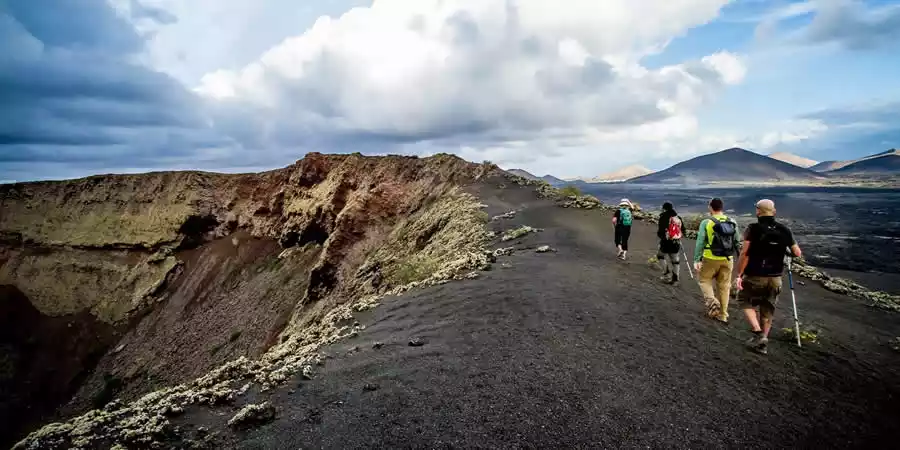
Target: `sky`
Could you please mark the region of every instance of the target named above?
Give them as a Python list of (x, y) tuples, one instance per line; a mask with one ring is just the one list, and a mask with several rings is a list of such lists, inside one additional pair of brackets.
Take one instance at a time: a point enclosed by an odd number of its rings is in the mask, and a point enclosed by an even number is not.
[(429, 155), (442, 152), (560, 177), (595, 176), (635, 163), (657, 170), (695, 156), (737, 146), (763, 153), (786, 151), (817, 160), (850, 159), (900, 146), (900, 2), (877, 0), (553, 0), (307, 0), (0, 0), (0, 182), (71, 178), (94, 174), (193, 169), (232, 172), (260, 171), (289, 165), (309, 152)]

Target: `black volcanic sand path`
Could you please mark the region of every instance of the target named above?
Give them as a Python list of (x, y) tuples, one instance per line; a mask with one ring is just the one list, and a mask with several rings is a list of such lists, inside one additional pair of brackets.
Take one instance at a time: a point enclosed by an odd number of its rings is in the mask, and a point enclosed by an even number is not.
[[(811, 282), (797, 288), (803, 322), (820, 330), (820, 342), (797, 349), (792, 343), (773, 339), (768, 357), (751, 353), (742, 346), (748, 332), (739, 310), (732, 308), (732, 323), (726, 327), (704, 318), (698, 290), (687, 275), (679, 288), (662, 284), (647, 261), (655, 249), (653, 226), (637, 222), (632, 239), (632, 257), (627, 263), (615, 260), (608, 212), (561, 209), (544, 200), (535, 200), (529, 189), (485, 189), (482, 195), (492, 216), (520, 206), (525, 208), (515, 219), (492, 223), (497, 230), (525, 224), (546, 229), (514, 243), (522, 251), (502, 259), (480, 278), (433, 287), (388, 300), (359, 319), (368, 327), (356, 337), (326, 349), (331, 357), (308, 382), (299, 378), (270, 394), (252, 394), (240, 402), (270, 400), (278, 409), (276, 421), (249, 431), (219, 433), (215, 444), (220, 448), (272, 449), (297, 448), (779, 448), (791, 447), (862, 448), (895, 441), (900, 417), (900, 355), (887, 344), (900, 333), (900, 316), (867, 307), (855, 300), (829, 293)], [(222, 428), (237, 406), (217, 411), (190, 411), (181, 421)], [(783, 296), (774, 332), (790, 326), (790, 296)], [(559, 251), (538, 255), (532, 248), (546, 243)], [(407, 345), (412, 337), (422, 338), (424, 346)]]

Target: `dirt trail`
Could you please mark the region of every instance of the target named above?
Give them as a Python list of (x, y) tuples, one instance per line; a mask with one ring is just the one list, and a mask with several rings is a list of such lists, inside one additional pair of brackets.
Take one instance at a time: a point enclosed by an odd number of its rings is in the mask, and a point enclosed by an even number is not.
[[(310, 380), (297, 379), (272, 394), (249, 393), (240, 403), (271, 400), (278, 410), (276, 421), (247, 432), (224, 432), (216, 437), (217, 448), (453, 448), (468, 447), (539, 448), (781, 448), (790, 447), (865, 448), (896, 438), (896, 424), (900, 422), (900, 356), (886, 344), (900, 333), (898, 315), (870, 308), (858, 301), (828, 292), (811, 282), (797, 288), (804, 324), (820, 328), (820, 342), (798, 349), (789, 342), (774, 340), (766, 357), (748, 352), (742, 345), (748, 334), (739, 310), (732, 308), (732, 324), (726, 327), (705, 319), (698, 289), (684, 271), (680, 287), (664, 286), (646, 260), (655, 252), (654, 226), (636, 223), (629, 262), (616, 261), (608, 212), (562, 209), (533, 197), (529, 189), (484, 189), (480, 194), (492, 216), (525, 206), (515, 218), (491, 223), (497, 231), (523, 224), (545, 229), (512, 242), (521, 251), (499, 260), (494, 269), (475, 279), (432, 287), (388, 300), (359, 319), (367, 328), (357, 336), (328, 348), (329, 358)], [(224, 427), (235, 406), (219, 410), (194, 410), (179, 419), (182, 425)], [(782, 299), (773, 334), (790, 324), (789, 299)], [(532, 249), (545, 243), (558, 251), (539, 255)], [(426, 342), (419, 348), (407, 344), (414, 336)]]

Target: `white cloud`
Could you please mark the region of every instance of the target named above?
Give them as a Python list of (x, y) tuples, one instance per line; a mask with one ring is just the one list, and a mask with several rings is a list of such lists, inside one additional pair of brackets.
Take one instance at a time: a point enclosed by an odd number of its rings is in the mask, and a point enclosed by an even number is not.
[(720, 90), (742, 81), (747, 69), (739, 56), (723, 51), (702, 58), (651, 70), (638, 63), (642, 56), (657, 51), (673, 38), (715, 18), (726, 0), (656, 0), (564, 1), (551, 4), (542, 0), (485, 1), (481, 0), (376, 0), (370, 7), (353, 9), (338, 18), (321, 17), (313, 26), (264, 52), (257, 60), (241, 68), (212, 71), (204, 75), (194, 91), (208, 99), (210, 112), (220, 128), (252, 148), (315, 147), (324, 150), (402, 151), (423, 154), (433, 148), (457, 152), (471, 159), (541, 160), (521, 155), (538, 153), (565, 160), (578, 148), (590, 153), (627, 151), (632, 158), (680, 151), (671, 141), (694, 142), (700, 138), (695, 111), (714, 99)]
[(140, 1), (141, 10), (162, 11), (178, 18), (177, 22), (152, 22), (145, 20), (132, 20), (135, 26), (149, 39), (144, 62), (190, 85), (196, 84), (205, 73), (221, 69), (235, 69), (254, 61), (261, 54), (287, 37), (300, 33), (311, 25), (320, 15), (338, 15), (355, 6), (361, 6), (371, 2), (366, 0), (336, 0), (303, 2), (295, 0), (107, 0), (129, 17), (136, 1)]
[(817, 120), (806, 120), (802, 119), (792, 121), (782, 124), (782, 128), (776, 131), (772, 131), (765, 133), (759, 138), (757, 147), (761, 149), (768, 149), (785, 144), (792, 144), (815, 138), (828, 130), (828, 126)]

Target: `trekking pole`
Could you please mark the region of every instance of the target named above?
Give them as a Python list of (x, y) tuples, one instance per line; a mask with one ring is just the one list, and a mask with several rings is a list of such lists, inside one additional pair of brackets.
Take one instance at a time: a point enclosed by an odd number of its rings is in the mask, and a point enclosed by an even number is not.
[(681, 247), (685, 262), (687, 266), (689, 274), (692, 280), (695, 279), (693, 274), (692, 271), (691, 265), (691, 261), (688, 260), (684, 246), (683, 244)]
[(800, 325), (798, 317), (796, 300), (793, 281), (792, 272), (792, 259), (788, 259), (788, 268), (789, 284), (791, 292), (793, 309), (793, 313), (795, 328), (797, 343), (797, 347), (802, 347), (801, 340), (800, 329)]

